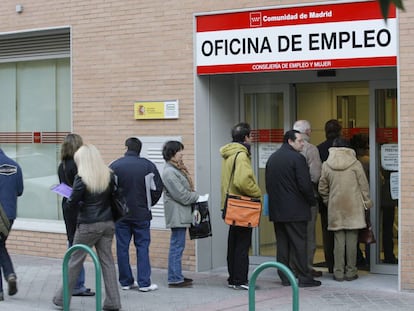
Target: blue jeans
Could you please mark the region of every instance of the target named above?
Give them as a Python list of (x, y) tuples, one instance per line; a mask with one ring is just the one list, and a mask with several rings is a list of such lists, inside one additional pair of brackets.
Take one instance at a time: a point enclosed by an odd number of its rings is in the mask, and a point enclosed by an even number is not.
[(132, 236), (134, 237), (134, 244), (136, 248), (137, 266), (137, 280), (139, 287), (146, 287), (151, 285), (151, 268), (149, 256), (150, 234), (150, 221), (134, 221), (124, 220), (116, 223), (116, 229), (117, 255), (119, 275), (119, 281), (122, 286), (127, 286), (133, 284), (134, 280), (131, 269), (129, 257), (129, 247)]
[[(6, 242), (7, 238), (5, 239), (0, 239), (0, 292), (3, 292), (2, 276), (1, 272), (3, 272), (5, 278), (7, 279), (10, 275), (15, 273), (11, 259), (6, 247)], [(13, 222), (14, 221), (9, 219), (10, 223), (10, 230)]]
[(185, 246), (186, 228), (171, 228), (170, 247), (169, 251), (168, 266), (168, 283), (170, 284), (179, 283), (184, 281), (184, 277), (182, 273), (182, 257)]

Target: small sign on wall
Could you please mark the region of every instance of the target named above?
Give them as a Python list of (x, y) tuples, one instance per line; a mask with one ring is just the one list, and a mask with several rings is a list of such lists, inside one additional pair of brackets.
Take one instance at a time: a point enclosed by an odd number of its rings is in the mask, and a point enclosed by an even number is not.
[(134, 102), (134, 116), (136, 120), (149, 119), (178, 119), (179, 112), (178, 105), (178, 100), (172, 100), (170, 101), (160, 101), (138, 102)]

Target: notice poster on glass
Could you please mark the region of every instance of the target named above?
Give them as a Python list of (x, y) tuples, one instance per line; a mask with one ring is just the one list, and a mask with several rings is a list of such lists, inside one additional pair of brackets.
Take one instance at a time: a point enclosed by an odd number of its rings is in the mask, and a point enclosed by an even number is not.
[(390, 189), (391, 197), (394, 201), (395, 200), (399, 199), (399, 172), (394, 172), (390, 173)]
[(381, 146), (381, 165), (384, 170), (393, 171), (397, 171), (399, 170), (398, 159), (399, 155), (398, 150), (398, 144), (384, 144), (382, 145)]
[(266, 166), (266, 164), (269, 158), (274, 152), (280, 148), (282, 144), (280, 143), (260, 143), (259, 146), (259, 168), (265, 168)]

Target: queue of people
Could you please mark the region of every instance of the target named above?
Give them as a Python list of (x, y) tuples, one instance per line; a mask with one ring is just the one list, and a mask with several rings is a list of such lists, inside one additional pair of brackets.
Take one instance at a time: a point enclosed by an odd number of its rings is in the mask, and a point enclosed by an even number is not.
[[(58, 168), (59, 181), (72, 187), (72, 194), (61, 201), (69, 247), (75, 244), (84, 244), (95, 248), (102, 268), (106, 296), (103, 305), (103, 310), (120, 310), (121, 303), (111, 245), (115, 235), (118, 264), (118, 281), (122, 290), (137, 289), (143, 293), (159, 289), (157, 285), (151, 282), (151, 268), (149, 250), (151, 239), (150, 233), (151, 209), (159, 200), (163, 192), (166, 225), (171, 231), (168, 259), (167, 285), (172, 288), (191, 287), (194, 281), (182, 274), (182, 258), (185, 247), (187, 229), (192, 221), (191, 205), (200, 199), (188, 170), (183, 161), (184, 145), (178, 141), (169, 141), (164, 144), (162, 154), (166, 165), (161, 175), (154, 163), (140, 156), (142, 143), (137, 137), (130, 137), (125, 141), (126, 151), (123, 157), (113, 161), (109, 166), (105, 164), (99, 151), (94, 145), (85, 144), (78, 134), (69, 134), (63, 141), (61, 151), (61, 161)], [(265, 175), (266, 192), (269, 198), (269, 220), (273, 222), (275, 236), (277, 241), (277, 261), (284, 264), (292, 270), (297, 278), (299, 287), (321, 286), (321, 282), (316, 279), (323, 273), (314, 269), (313, 264), (316, 246), (315, 227), (318, 209), (321, 215), (325, 258), (329, 272), (338, 281), (357, 279), (358, 230), (365, 227), (364, 209), (372, 208), (367, 175), (361, 160), (346, 140), (341, 137), (341, 126), (337, 120), (329, 120), (325, 125), (326, 141), (317, 146), (310, 143), (311, 125), (307, 120), (299, 120), (284, 135), (282, 146), (270, 156), (266, 164)], [(221, 188), (222, 206), (224, 206), (226, 191), (236, 194), (261, 199), (262, 193), (254, 174), (251, 162), (251, 129), (249, 124), (243, 122), (235, 125), (231, 131), (232, 141), (219, 149), (222, 157)], [(229, 225), (227, 248), (228, 288), (248, 290), (249, 253), (253, 228)], [(1, 169), (7, 169), (7, 174), (0, 173), (0, 201), (10, 223), (9, 230), (16, 216), (16, 201), (23, 191), (23, 181), (21, 169), (17, 163), (7, 157), (0, 148), (0, 159)], [(83, 265), (87, 253), (77, 249), (69, 260), (69, 284), (70, 296), (95, 296), (94, 292), (85, 286), (85, 277)], [(1, 275), (2, 271), (8, 283), (9, 295), (17, 293), (17, 278), (5, 245), (7, 236), (0, 234), (0, 300), (4, 299)], [(111, 211), (111, 201), (116, 183), (122, 189), (129, 209), (128, 216), (115, 223)], [(132, 237), (136, 252), (137, 269), (134, 277), (130, 264), (129, 249)], [(63, 285), (54, 294), (53, 303), (59, 307), (63, 306)], [(282, 285), (291, 286), (290, 282), (283, 273), (279, 273)]]

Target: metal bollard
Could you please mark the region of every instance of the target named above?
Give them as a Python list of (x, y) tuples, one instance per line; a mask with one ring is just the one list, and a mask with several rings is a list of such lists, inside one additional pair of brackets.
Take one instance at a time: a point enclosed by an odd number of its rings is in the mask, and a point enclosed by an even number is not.
[(86, 251), (92, 257), (94, 264), (95, 268), (96, 288), (96, 310), (99, 311), (102, 309), (101, 288), (101, 267), (97, 256), (93, 250), (89, 246), (82, 244), (76, 244), (69, 248), (66, 252), (63, 261), (63, 268), (62, 266), (63, 274), (63, 311), (69, 311), (69, 298), (68, 275), (68, 264), (71, 254), (76, 250), (80, 249)]
[(256, 280), (259, 274), (265, 269), (270, 267), (274, 267), (282, 271), (287, 277), (292, 287), (293, 300), (292, 309), (294, 311), (299, 311), (299, 295), (298, 286), (295, 278), (291, 270), (285, 265), (281, 263), (277, 262), (265, 262), (258, 266), (254, 271), (250, 279), (249, 290), (249, 311), (255, 311), (255, 288)]

